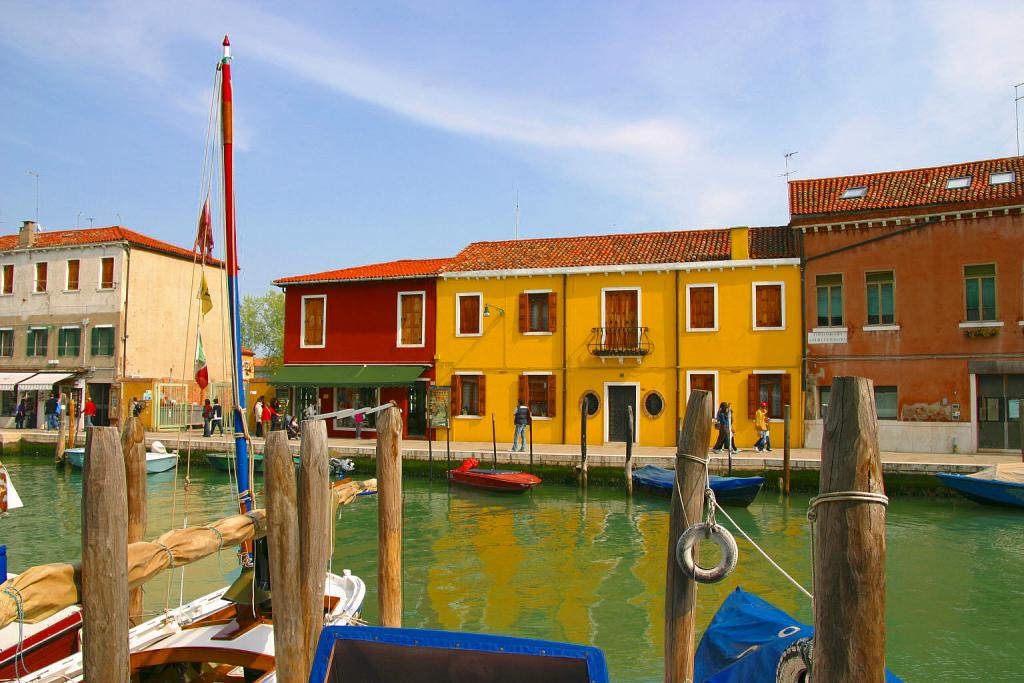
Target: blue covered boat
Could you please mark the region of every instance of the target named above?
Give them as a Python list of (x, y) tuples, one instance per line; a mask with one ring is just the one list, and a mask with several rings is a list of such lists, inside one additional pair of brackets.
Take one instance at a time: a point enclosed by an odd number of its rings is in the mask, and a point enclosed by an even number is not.
[(464, 683), (512, 683), (526, 680), (532, 683), (608, 683), (609, 677), (603, 651), (594, 647), (540, 640), (490, 635), (404, 628), (332, 626), (323, 628), (309, 679), (310, 683), (324, 683), (343, 680), (347, 683), (368, 683), (380, 681), (402, 681), (406, 683), (439, 683), (453, 681)]
[[(737, 588), (725, 600), (715, 615), (700, 641), (695, 659), (695, 681), (702, 683), (745, 683), (776, 680), (780, 659), (787, 653), (787, 672), (796, 676), (792, 680), (801, 680), (798, 675), (803, 663), (799, 658), (797, 642), (813, 636), (813, 627), (803, 624), (756, 595)], [(886, 670), (886, 683), (898, 683), (902, 680)]]
[[(710, 475), (710, 483), (718, 504), (747, 507), (756, 497), (764, 482), (764, 477), (726, 477)], [(675, 470), (667, 469), (653, 465), (645, 465), (632, 473), (634, 483), (651, 489), (670, 493), (673, 489), (675, 478)]]
[(1020, 507), (1024, 508), (1024, 464), (1004, 464), (991, 467), (970, 475), (944, 474), (936, 475), (944, 484), (966, 497), (980, 503)]

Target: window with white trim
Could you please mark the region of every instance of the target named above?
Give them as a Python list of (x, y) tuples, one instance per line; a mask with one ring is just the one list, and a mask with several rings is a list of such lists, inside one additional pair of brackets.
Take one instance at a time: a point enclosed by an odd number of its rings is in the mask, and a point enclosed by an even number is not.
[(752, 284), (754, 315), (753, 326), (755, 330), (780, 330), (785, 328), (784, 307), (785, 303), (784, 284), (780, 282), (768, 282)]
[(39, 293), (45, 292), (47, 288), (47, 262), (36, 262), (35, 267), (34, 292)]
[(79, 291), (80, 259), (71, 259), (66, 262), (66, 282), (65, 289), (68, 291)]
[(2, 270), (2, 288), (0, 288), (0, 293), (7, 295), (13, 294), (14, 270), (13, 264), (4, 264)]
[(482, 334), (482, 322), (483, 310), (481, 293), (458, 293), (456, 297), (456, 336), (478, 336)]
[(302, 296), (301, 305), (302, 311), (301, 348), (323, 348), (325, 344), (325, 323), (326, 295), (321, 295)]
[(424, 334), (425, 292), (399, 292), (398, 297), (398, 347), (421, 347), (425, 345)]
[(717, 286), (713, 284), (687, 284), (687, 331), (713, 331), (717, 329)]
[(14, 330), (11, 328), (0, 329), (0, 357), (12, 357), (14, 348)]

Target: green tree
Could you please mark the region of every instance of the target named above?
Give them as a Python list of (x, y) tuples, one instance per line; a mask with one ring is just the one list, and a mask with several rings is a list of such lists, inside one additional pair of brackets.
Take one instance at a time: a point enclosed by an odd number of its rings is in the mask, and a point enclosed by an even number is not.
[(253, 350), (257, 356), (270, 358), (272, 366), (278, 366), (282, 362), (283, 354), (284, 314), (284, 294), (279, 290), (272, 288), (263, 295), (245, 295), (240, 306), (240, 317), (242, 345)]

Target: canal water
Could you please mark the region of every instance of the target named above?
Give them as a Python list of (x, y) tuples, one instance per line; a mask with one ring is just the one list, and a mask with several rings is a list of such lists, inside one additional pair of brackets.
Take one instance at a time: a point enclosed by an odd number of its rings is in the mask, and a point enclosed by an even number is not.
[[(662, 680), (663, 605), (668, 499), (638, 492), (630, 502), (622, 490), (595, 487), (584, 493), (572, 487), (546, 485), (525, 496), (504, 496), (448, 487), (445, 482), (408, 479), (405, 483), (405, 626), (494, 633), (592, 644), (605, 650), (614, 681), (629, 683)], [(1024, 516), (1020, 512), (980, 506), (960, 499), (896, 498), (888, 508), (888, 664), (907, 681), (1007, 681), (1024, 679), (1022, 628), (1024, 621)], [(79, 557), (81, 474), (55, 469), (46, 458), (16, 458), (5, 461), (26, 507), (0, 520), (0, 543), (8, 544), (11, 572), (33, 565)], [(772, 492), (763, 492), (748, 510), (728, 509), (733, 518), (805, 586), (810, 586), (810, 547), (806, 521), (807, 495), (796, 495), (786, 502)], [(181, 471), (176, 488), (174, 472), (150, 476), (149, 538), (184, 520), (198, 525), (234, 512), (234, 495), (226, 474), (195, 467), (186, 495)], [(738, 571), (721, 584), (699, 589), (699, 624), (703, 630), (720, 601), (737, 586), (753, 591), (807, 623), (811, 620), (811, 604), (741, 539)], [(364, 615), (371, 624), (376, 621), (376, 497), (362, 497), (340, 512), (333, 563), (336, 572), (348, 567), (368, 584)], [(238, 574), (234, 556), (228, 551), (186, 568), (183, 590), (179, 572), (153, 580), (147, 587), (146, 609), (158, 610), (220, 587)]]

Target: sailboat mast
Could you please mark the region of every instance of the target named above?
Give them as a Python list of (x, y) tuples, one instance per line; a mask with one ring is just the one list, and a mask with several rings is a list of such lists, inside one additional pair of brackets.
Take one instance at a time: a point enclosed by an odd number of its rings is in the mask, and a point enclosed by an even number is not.
[(229, 318), (230, 322), (232, 373), (235, 396), (234, 432), (237, 482), (241, 512), (249, 512), (252, 507), (252, 495), (249, 474), (249, 458), (244, 426), (246, 407), (242, 370), (238, 280), (238, 265), (233, 184), (233, 148), (231, 62), (229, 38), (225, 36), (223, 43), (221, 99), (221, 117), (223, 158), (225, 239)]

